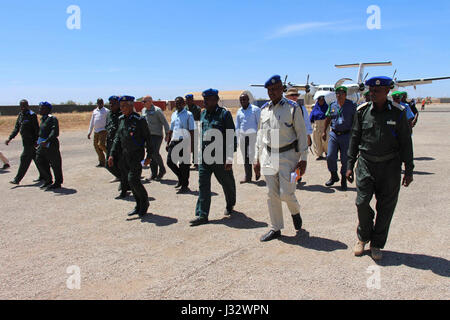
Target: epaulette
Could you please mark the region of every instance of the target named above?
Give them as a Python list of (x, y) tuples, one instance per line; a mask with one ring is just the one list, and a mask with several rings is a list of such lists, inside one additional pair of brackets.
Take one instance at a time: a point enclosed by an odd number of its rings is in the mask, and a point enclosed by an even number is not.
[(295, 102), (291, 100), (287, 99), (286, 100), (290, 106), (291, 105), (293, 107), (298, 107), (299, 105)]
[(405, 109), (405, 107), (393, 101), (391, 101), (392, 105), (402, 111), (406, 110)]
[(271, 101), (267, 102), (260, 108), (263, 109), (264, 109), (264, 108), (269, 106), (271, 102)]
[(370, 104), (370, 102), (366, 102), (357, 107), (357, 111), (359, 111), (369, 106)]

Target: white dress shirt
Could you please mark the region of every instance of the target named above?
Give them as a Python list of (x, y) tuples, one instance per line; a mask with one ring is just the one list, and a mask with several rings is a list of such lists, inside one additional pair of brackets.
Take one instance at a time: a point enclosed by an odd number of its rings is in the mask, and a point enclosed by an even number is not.
[(92, 129), (96, 133), (100, 132), (105, 130), (107, 117), (107, 116), (110, 111), (106, 108), (104, 107), (100, 109), (98, 107), (94, 110), (92, 115), (88, 134), (92, 134)]
[(253, 134), (257, 132), (260, 119), (261, 110), (259, 107), (249, 104), (249, 106), (245, 109), (241, 107), (238, 111), (236, 117), (236, 127), (237, 135), (244, 135), (253, 133)]

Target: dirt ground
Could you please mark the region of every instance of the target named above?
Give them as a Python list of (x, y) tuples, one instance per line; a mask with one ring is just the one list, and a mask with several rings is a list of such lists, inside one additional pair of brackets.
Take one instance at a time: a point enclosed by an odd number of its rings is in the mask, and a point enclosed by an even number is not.
[[(269, 218), (264, 183), (237, 185), (237, 213), (228, 219), (223, 216), (225, 203), (222, 189), (213, 177), (213, 193), (209, 224), (191, 229), (188, 221), (193, 218), (198, 192), (198, 172), (191, 171), (191, 194), (179, 195), (174, 192), (175, 177), (170, 171), (161, 183), (155, 182), (145, 185), (151, 198), (149, 214), (142, 218), (129, 219), (125, 214), (133, 208), (133, 199), (117, 200), (117, 183), (108, 183), (112, 176), (104, 169), (96, 168), (97, 160), (91, 141), (86, 139), (87, 126), (78, 131), (67, 130), (61, 121), (61, 142), (64, 176), (64, 188), (57, 192), (43, 192), (31, 181), (38, 176), (34, 163), (20, 186), (15, 187), (7, 183), (15, 176), (21, 150), (19, 137), (8, 148), (2, 143), (0, 150), (12, 161), (10, 171), (0, 171), (0, 299), (450, 299), (450, 196), (447, 189), (450, 184), (450, 141), (447, 136), (450, 120), (450, 105), (431, 105), (422, 113), (414, 133), (415, 159), (415, 180), (409, 188), (402, 188), (382, 261), (376, 264), (368, 254), (357, 258), (351, 252), (356, 240), (355, 186), (351, 185), (348, 192), (323, 186), (329, 175), (324, 161), (317, 161), (310, 155), (305, 183), (296, 193), (302, 207), (303, 229), (297, 235), (285, 205), (285, 228), (281, 239), (262, 244), (258, 238), (268, 230)], [(79, 267), (81, 278), (80, 289), (69, 289), (66, 282), (73, 274), (67, 272), (70, 265)], [(234, 172), (237, 182), (243, 177), (243, 166), (235, 165)], [(8, 137), (3, 128), (0, 141)]]

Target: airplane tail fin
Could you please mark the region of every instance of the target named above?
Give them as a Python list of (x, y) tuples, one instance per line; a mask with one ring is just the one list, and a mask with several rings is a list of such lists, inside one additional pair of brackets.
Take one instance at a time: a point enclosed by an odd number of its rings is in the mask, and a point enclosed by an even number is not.
[(390, 61), (386, 61), (388, 62), (377, 62), (363, 63), (343, 64), (339, 65), (335, 65), (336, 68), (354, 68), (359, 67), (358, 76), (358, 84), (362, 83), (364, 75), (364, 68), (366, 67), (385, 66), (392, 66), (392, 62)]

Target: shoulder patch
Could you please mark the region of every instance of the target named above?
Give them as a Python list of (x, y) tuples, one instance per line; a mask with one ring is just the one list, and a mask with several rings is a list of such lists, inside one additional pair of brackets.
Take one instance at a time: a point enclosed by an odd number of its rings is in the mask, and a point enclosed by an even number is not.
[(291, 100), (287, 99), (285, 100), (287, 101), (289, 105), (295, 107), (299, 105), (295, 102)]
[(260, 108), (263, 109), (264, 109), (264, 108), (269, 106), (270, 104), (270, 102), (271, 101), (267, 102)]
[(367, 103), (364, 103), (357, 107), (357, 111), (361, 110), (369, 106), (370, 104), (370, 102), (365, 102)]
[(404, 109), (406, 108), (401, 105), (393, 101), (392, 102), (391, 101), (392, 105), (402, 111), (406, 110)]

